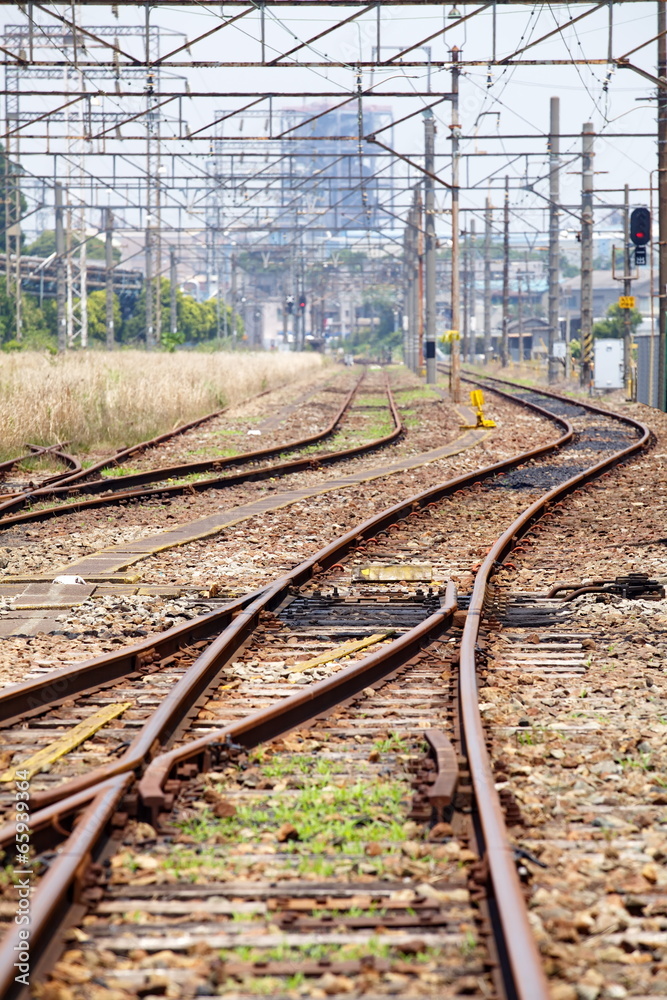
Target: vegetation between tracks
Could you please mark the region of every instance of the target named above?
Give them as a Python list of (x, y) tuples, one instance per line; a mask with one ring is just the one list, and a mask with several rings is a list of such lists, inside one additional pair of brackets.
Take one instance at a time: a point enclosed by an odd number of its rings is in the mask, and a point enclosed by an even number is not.
[(24, 442), (47, 445), (59, 441), (69, 441), (68, 450), (76, 453), (132, 445), (229, 404), (235, 404), (263, 390), (289, 382), (293, 384), (320, 368), (324, 360), (317, 354), (280, 353), (148, 354), (142, 351), (102, 352), (97, 351), (53, 357), (34, 351), (0, 357), (0, 461), (22, 452)]

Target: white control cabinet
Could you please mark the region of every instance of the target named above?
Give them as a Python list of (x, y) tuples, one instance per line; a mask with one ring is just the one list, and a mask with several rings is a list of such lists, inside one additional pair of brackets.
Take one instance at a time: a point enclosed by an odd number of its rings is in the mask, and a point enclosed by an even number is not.
[(601, 338), (594, 340), (594, 388), (599, 389), (623, 389), (623, 370), (624, 344), (622, 339)]

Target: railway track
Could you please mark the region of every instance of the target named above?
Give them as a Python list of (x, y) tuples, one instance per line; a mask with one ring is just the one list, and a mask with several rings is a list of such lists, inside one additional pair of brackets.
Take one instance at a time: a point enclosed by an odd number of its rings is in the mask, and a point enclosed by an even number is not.
[[(17, 474), (20, 468), (23, 476), (30, 477), (30, 483), (24, 488), (29, 489), (35, 488), (32, 479), (36, 477), (34, 471), (25, 469), (25, 465), (31, 460), (53, 458), (66, 467), (66, 471), (45, 477), (41, 481), (40, 486), (44, 487), (81, 474), (83, 470), (80, 461), (74, 456), (64, 451), (65, 444), (58, 443), (50, 446), (26, 445), (29, 451), (24, 454), (0, 463), (0, 475), (3, 479), (11, 472)], [(10, 492), (6, 494), (0, 493), (0, 500), (6, 500), (17, 493), (10, 488)]]
[[(7, 483), (9, 491), (0, 495), (0, 510), (20, 508), (22, 495), (29, 494), (29, 499), (38, 496), (49, 497), (53, 486), (57, 483), (61, 486), (66, 483), (71, 487), (77, 483), (82, 483), (101, 472), (122, 467), (128, 460), (147, 455), (166, 444), (171, 443), (192, 431), (217, 420), (229, 411), (230, 407), (225, 407), (179, 425), (171, 430), (128, 447), (119, 449), (111, 455), (84, 467), (78, 458), (62, 451), (63, 445), (58, 444), (48, 447), (29, 445), (30, 453), (0, 463), (0, 474), (4, 475), (17, 469), (20, 464), (39, 455), (51, 455), (66, 466), (66, 471), (57, 475), (48, 476), (35, 483), (36, 476), (24, 474), (13, 483)], [(246, 402), (258, 400), (284, 387), (277, 386), (252, 395)], [(307, 400), (312, 393), (306, 393), (283, 411), (291, 413), (293, 408)], [(159, 468), (156, 472), (156, 481), (161, 478)]]
[[(392, 976), (421, 995), (494, 995), (536, 1000), (548, 995), (494, 784), (477, 705), (477, 641), (493, 575), (516, 543), (556, 501), (649, 442), (645, 426), (543, 395), (541, 405), (563, 429), (559, 442), (424, 492), (365, 522), (270, 586), (198, 621), (148, 644), (8, 690), (0, 696), (0, 715), (6, 722), (0, 751), (21, 761), (20, 746), (51, 737), (54, 719), (69, 728), (111, 704), (118, 710), (115, 721), (87, 740), (84, 753), (68, 755), (31, 779), (34, 849), (55, 851), (47, 871), (36, 880), (31, 943), (33, 970), (52, 963), (58, 945), (47, 932), (56, 919), (77, 919), (96, 898), (101, 907), (85, 947), (70, 955), (70, 990), (89, 959), (93, 968), (107, 968), (99, 956), (134, 951), (108, 943), (125, 925), (119, 915), (133, 899), (137, 857), (150, 853), (148, 885), (169, 884), (175, 908), (163, 907), (160, 890), (147, 925), (138, 952), (161, 953), (187, 915), (195, 898), (207, 914), (206, 935), (220, 916), (225, 961), (215, 967), (216, 982), (186, 976), (185, 990), (239, 993), (239, 980), (283, 985), (286, 976), (327, 982), (326, 995), (355, 990), (363, 977), (380, 996), (391, 991)], [(361, 856), (358, 838), (325, 843), (321, 854), (345, 859), (339, 878), (324, 879), (308, 894), (322, 861), (305, 861), (294, 879), (292, 849), (305, 841), (296, 824), (277, 840), (267, 795), (254, 798), (242, 776), (254, 767), (260, 783), (272, 779), (247, 752), (278, 738), (287, 750), (285, 774), (309, 773), (313, 739), (323, 758), (342, 765), (340, 784), (361, 786), (360, 796), (370, 796), (382, 767), (389, 770), (387, 802), (404, 799), (411, 766), (418, 770), (412, 848), (401, 853), (412, 872), (372, 861), (398, 850), (396, 819), (374, 803)], [(227, 820), (213, 883), (193, 897), (161, 861), (176, 836), (217, 851), (215, 821)], [(232, 854), (249, 875), (239, 841), (263, 836), (287, 894), (257, 884), (213, 893)], [(260, 957), (229, 926), (225, 914), (243, 903), (239, 913), (265, 914), (253, 928)], [(268, 955), (274, 913), (298, 932), (285, 955)], [(133, 817), (125, 835), (129, 864), (89, 869), (88, 860), (104, 861), (117, 847), (128, 813)], [(326, 944), (347, 947), (363, 928), (365, 947), (337, 966)], [(247, 795), (266, 816), (250, 833), (233, 818), (248, 815)], [(471, 583), (457, 599), (446, 579), (468, 568)], [(433, 763), (420, 762), (423, 730), (441, 730), (427, 754)], [(195, 949), (202, 932), (189, 926), (175, 951)], [(222, 625), (225, 630), (204, 650), (192, 647)], [(0, 953), (8, 959), (17, 933), (8, 931)], [(6, 996), (19, 995), (6, 961)], [(394, 937), (374, 954), (370, 941), (388, 933)], [(296, 747), (286, 734), (314, 724), (315, 731), (301, 732)], [(14, 828), (7, 824), (0, 839), (9, 848)], [(410, 878), (403, 897), (391, 880)], [(357, 657), (349, 668), (339, 667), (343, 655)], [(461, 912), (444, 913), (455, 900)], [(91, 895), (84, 885), (99, 881)], [(307, 915), (295, 926), (294, 913)]]
[[(60, 478), (57, 486), (42, 486), (38, 489), (19, 493), (0, 503), (0, 527), (26, 523), (33, 523), (91, 508), (98, 508), (137, 499), (164, 498), (273, 478), (310, 468), (315, 464), (326, 465), (380, 448), (398, 439), (403, 429), (390, 389), (386, 386), (387, 406), (394, 427), (389, 434), (357, 446), (329, 453), (310, 454), (303, 459), (293, 459), (262, 466), (258, 464), (263, 460), (311, 448), (334, 435), (344, 419), (364, 378), (363, 374), (344, 398), (329, 424), (322, 431), (271, 447), (238, 454), (228, 458), (219, 457), (149, 470), (123, 476), (117, 483), (107, 478), (89, 480), (91, 473), (120, 464), (118, 456), (100, 463), (64, 480)], [(122, 460), (156, 446), (174, 435), (164, 435), (158, 438), (122, 452)], [(206, 472), (241, 469), (245, 466), (254, 466), (248, 471), (201, 478)], [(216, 413), (179, 429), (179, 434), (221, 414)], [(27, 508), (23, 513), (11, 513)]]

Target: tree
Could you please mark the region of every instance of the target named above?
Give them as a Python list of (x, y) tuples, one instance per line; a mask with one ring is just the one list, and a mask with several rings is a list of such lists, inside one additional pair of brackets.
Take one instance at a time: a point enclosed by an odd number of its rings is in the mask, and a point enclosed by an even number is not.
[[(170, 331), (170, 282), (165, 278), (161, 279), (161, 343), (170, 348), (182, 343), (198, 343), (217, 338), (219, 328), (222, 335), (224, 328), (224, 311), (227, 310), (227, 329), (231, 334), (231, 309), (222, 301), (220, 307), (221, 314), (219, 323), (216, 303), (213, 298), (201, 303), (177, 289), (176, 293), (177, 315), (177, 332), (175, 338)], [(131, 315), (122, 324), (122, 340), (126, 342), (142, 342), (145, 338), (146, 314), (146, 295), (144, 286), (139, 295)], [(243, 323), (237, 315), (235, 335), (240, 335), (243, 331)]]
[[(56, 250), (54, 230), (44, 230), (39, 237), (29, 245), (25, 247), (23, 252), (27, 255), (32, 255), (46, 258), (52, 255)], [(92, 237), (87, 240), (87, 255), (90, 259), (99, 260), (105, 260), (105, 242), (97, 237)], [(121, 258), (121, 253), (119, 249), (113, 247), (113, 259), (116, 264)]]
[(15, 311), (16, 305), (14, 295), (8, 297), (6, 287), (6, 278), (3, 274), (0, 278), (0, 346), (5, 350), (18, 349), (22, 347), (31, 348), (52, 348), (54, 344), (49, 325), (43, 311), (37, 304), (35, 297), (25, 294), (21, 295), (23, 341), (20, 343), (14, 339), (15, 327)]
[[(592, 332), (595, 338), (601, 337), (610, 338), (622, 338), (625, 334), (625, 318), (628, 310), (622, 309), (618, 303), (613, 303), (608, 309), (605, 319), (594, 324)], [(630, 333), (632, 334), (642, 322), (642, 314), (635, 308), (629, 310), (630, 317)]]
[[(106, 342), (106, 290), (96, 290), (88, 295), (88, 332), (91, 340)], [(113, 312), (114, 330), (118, 332), (121, 328), (121, 312), (119, 298), (114, 294)]]

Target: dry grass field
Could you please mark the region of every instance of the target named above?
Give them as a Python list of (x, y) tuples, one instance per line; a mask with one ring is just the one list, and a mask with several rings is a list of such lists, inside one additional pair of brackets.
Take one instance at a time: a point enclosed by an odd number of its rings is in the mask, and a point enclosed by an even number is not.
[(325, 361), (315, 353), (148, 353), (140, 351), (105, 352), (91, 351), (54, 356), (33, 352), (0, 355), (0, 461), (21, 453), (26, 442), (45, 445), (68, 440), (70, 451), (79, 454), (127, 446), (169, 430), (179, 424), (230, 404), (238, 403), (263, 390), (288, 383), (296, 385), (317, 372)]

